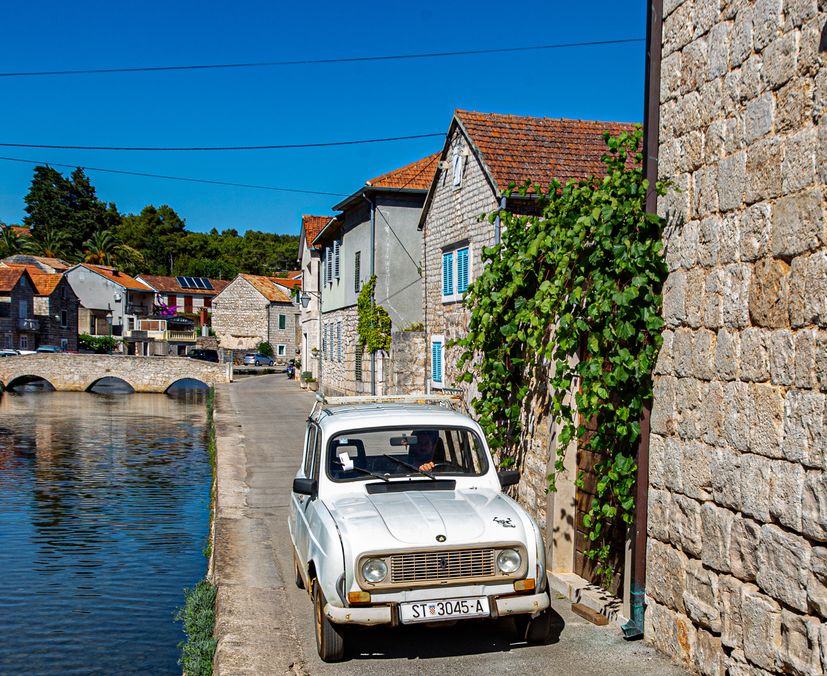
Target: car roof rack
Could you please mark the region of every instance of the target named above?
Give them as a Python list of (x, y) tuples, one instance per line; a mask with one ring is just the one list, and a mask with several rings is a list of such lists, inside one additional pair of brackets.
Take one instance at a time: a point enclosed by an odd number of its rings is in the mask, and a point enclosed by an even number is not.
[(461, 409), (464, 413), (471, 415), (463, 395), (463, 391), (458, 388), (452, 388), (440, 394), (417, 393), (401, 395), (364, 395), (327, 397), (320, 393), (316, 393), (316, 400), (310, 414), (311, 419), (318, 411), (324, 411), (329, 415), (333, 413), (329, 407), (365, 404), (433, 404), (454, 410)]

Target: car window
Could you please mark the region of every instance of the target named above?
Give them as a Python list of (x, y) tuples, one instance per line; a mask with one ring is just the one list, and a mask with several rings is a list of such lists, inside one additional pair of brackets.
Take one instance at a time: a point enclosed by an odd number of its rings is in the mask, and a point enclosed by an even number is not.
[(488, 465), (487, 455), (481, 442), (473, 431), (460, 428), (412, 428), (408, 427), (366, 431), (356, 430), (337, 435), (330, 440), (328, 447), (326, 470), (328, 476), (335, 481), (371, 480), (374, 473), (389, 478), (398, 477), (419, 476), (418, 467), (433, 462), (432, 474), (449, 476), (468, 475), (479, 476), (487, 471)]
[(308, 479), (311, 475), (316, 447), (316, 426), (309, 424), (306, 431), (304, 461), (303, 466), (304, 476)]

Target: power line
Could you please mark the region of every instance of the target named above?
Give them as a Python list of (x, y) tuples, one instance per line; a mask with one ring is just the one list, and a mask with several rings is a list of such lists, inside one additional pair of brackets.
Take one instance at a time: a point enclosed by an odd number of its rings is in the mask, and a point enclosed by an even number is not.
[(73, 145), (9, 143), (0, 142), (0, 147), (46, 149), (108, 151), (151, 151), (155, 152), (176, 151), (239, 151), (285, 149), (316, 148), (378, 143), (437, 137), (444, 137), (445, 133), (429, 133), (423, 134), (382, 138), (310, 143), (237, 146), (170, 147), (128, 146), (91, 146)]
[(168, 66), (108, 68), (11, 72), (0, 73), (0, 77), (56, 76), (67, 75), (125, 73), (173, 71), (242, 68), (281, 67), (304, 65), (325, 65), (330, 64), (453, 57), (501, 53), (511, 53), (569, 48), (615, 45), (644, 42), (643, 38), (623, 39), (562, 43), (517, 47), (511, 47), (409, 54), (383, 55), (321, 59), (311, 59), (215, 64), (199, 64)]
[[(307, 190), (260, 185), (205, 179), (163, 175), (131, 171), (92, 167), (85, 166), (84, 169), (90, 171), (145, 177), (199, 183), (275, 191), (341, 197), (346, 197), (346, 194), (340, 193)], [(0, 157), (0, 161), (7, 161), (48, 166), (75, 168), (79, 165), (57, 163), (42, 161), (35, 161), (18, 158), (6, 157)]]

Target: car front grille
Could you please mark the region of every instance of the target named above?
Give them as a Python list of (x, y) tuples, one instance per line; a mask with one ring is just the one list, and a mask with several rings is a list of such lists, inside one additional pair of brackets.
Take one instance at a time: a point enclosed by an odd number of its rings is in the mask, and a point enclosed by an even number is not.
[(389, 557), (390, 571), (390, 583), (395, 585), (412, 583), (477, 578), (486, 579), (499, 576), (495, 564), (495, 550), (491, 548), (479, 548), (477, 549), (447, 550), (432, 552), (417, 552), (393, 554)]

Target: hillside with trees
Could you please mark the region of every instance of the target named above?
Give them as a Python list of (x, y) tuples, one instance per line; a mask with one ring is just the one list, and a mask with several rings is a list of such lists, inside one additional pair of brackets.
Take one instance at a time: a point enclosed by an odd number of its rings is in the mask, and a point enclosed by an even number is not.
[(230, 280), (239, 273), (271, 275), (294, 268), (298, 252), (298, 236), (248, 230), (242, 236), (234, 229), (219, 231), (214, 227), (208, 234), (186, 230), (185, 220), (168, 205), (146, 205), (139, 214), (121, 214), (114, 203), (102, 201), (82, 168), (75, 169), (68, 177), (48, 166), (36, 166), (26, 201), (24, 224), (29, 228), (30, 236), (5, 227), (0, 233), (0, 257), (22, 252), (61, 258), (68, 261), (115, 265), (129, 273), (200, 276)]

